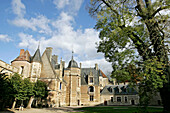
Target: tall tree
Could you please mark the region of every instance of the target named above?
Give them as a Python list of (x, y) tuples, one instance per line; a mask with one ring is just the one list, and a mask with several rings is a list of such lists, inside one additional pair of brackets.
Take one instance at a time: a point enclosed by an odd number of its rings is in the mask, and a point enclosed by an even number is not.
[(23, 81), (21, 76), (20, 75), (16, 73), (17, 74), (15, 74), (11, 77), (10, 81), (12, 85), (13, 90), (13, 94), (12, 94), (14, 98), (14, 103), (13, 101), (12, 109), (14, 109), (16, 104), (17, 100), (25, 100), (26, 98), (27, 93), (24, 89), (24, 81)]
[[(25, 99), (29, 99), (32, 100), (32, 98), (34, 95), (34, 83), (31, 82), (29, 78), (25, 78), (24, 81), (24, 89), (26, 93), (26, 97), (28, 97)], [(27, 108), (31, 108), (31, 104), (29, 100), (27, 107)]]
[(9, 101), (11, 96), (12, 90), (12, 86), (11, 88), (12, 85), (10, 83), (10, 79), (9, 81), (8, 75), (7, 75), (0, 73), (0, 92), (1, 90), (0, 97), (0, 110), (3, 110)]
[(34, 82), (34, 86), (32, 92), (33, 90), (33, 94), (30, 95), (30, 99), (29, 102), (27, 106), (27, 108), (31, 108), (32, 103), (35, 97), (36, 98), (41, 98), (42, 99), (47, 97), (48, 96), (48, 92), (46, 83), (39, 80), (37, 80), (35, 84)]
[[(137, 74), (141, 76), (141, 88), (145, 89), (139, 91), (146, 91), (140, 94), (147, 96), (146, 92), (150, 92), (159, 90), (161, 95), (165, 113), (166, 112), (170, 112), (170, 96), (169, 98), (170, 93), (169, 88), (170, 90), (170, 69), (168, 56), (169, 48), (168, 46), (169, 42), (169, 34), (168, 30), (169, 20), (169, 15), (165, 12), (170, 9), (170, 4), (169, 0), (91, 0), (91, 5), (89, 8), (89, 13), (98, 20), (95, 28), (100, 31), (99, 37), (101, 40), (98, 45), (98, 52), (103, 52), (107, 61), (112, 62), (113, 70), (113, 74), (115, 74), (123, 69), (128, 67), (129, 63), (135, 65), (137, 69), (141, 69), (139, 73)], [(152, 88), (148, 88), (149, 84)], [(142, 97), (141, 100), (142, 103)]]

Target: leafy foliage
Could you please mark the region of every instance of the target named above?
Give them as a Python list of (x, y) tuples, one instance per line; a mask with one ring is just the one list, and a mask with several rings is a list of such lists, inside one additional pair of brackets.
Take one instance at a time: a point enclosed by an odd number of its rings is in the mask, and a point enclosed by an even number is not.
[(46, 98), (48, 95), (47, 87), (46, 83), (43, 82), (39, 80), (38, 79), (36, 83), (31, 82), (28, 78), (23, 79), (20, 74), (15, 73), (17, 74), (14, 74), (10, 79), (9, 76), (4, 74), (0, 74), (0, 92), (1, 90), (0, 97), (0, 102), (1, 108), (2, 110), (5, 106), (7, 102), (8, 101), (15, 98), (17, 100), (27, 100), (31, 98), (29, 97), (35, 96), (37, 98)]
[(35, 82), (34, 91), (35, 97), (46, 98), (48, 94), (47, 86), (46, 83), (39, 80), (37, 80), (36, 84)]
[(25, 86), (24, 81), (23, 81), (21, 76), (18, 74), (14, 74), (11, 78), (10, 80), (12, 85), (13, 91), (13, 97), (17, 99), (18, 100), (26, 100), (27, 98), (27, 93), (25, 89), (24, 90)]
[[(155, 1), (149, 0), (91, 0), (91, 5), (89, 8), (89, 12), (92, 16), (96, 18), (97, 22), (95, 28), (95, 29), (100, 31), (99, 37), (101, 40), (98, 44), (97, 48), (99, 52), (103, 52), (107, 61), (112, 62), (113, 71), (112, 76), (122, 81), (126, 81), (124, 79), (130, 80), (133, 82), (140, 81), (140, 96), (142, 96), (141, 100), (141, 105), (147, 106), (145, 105), (148, 104), (149, 98), (147, 98), (148, 94), (145, 92), (151, 92), (157, 91), (162, 88), (165, 88), (165, 84), (169, 83), (170, 74), (169, 69), (170, 68), (169, 63), (168, 55), (169, 49), (167, 45), (168, 43), (168, 33), (169, 15), (164, 13), (159, 12), (170, 9), (170, 2), (167, 0), (159, 0)], [(146, 103), (142, 102), (144, 99)], [(170, 106), (165, 108), (168, 109)], [(164, 100), (163, 103), (165, 105)]]
[(10, 81), (7, 75), (3, 74), (0, 73), (0, 110), (4, 110), (3, 109), (5, 106), (7, 102), (7, 100), (9, 100), (11, 96), (12, 90), (11, 86)]

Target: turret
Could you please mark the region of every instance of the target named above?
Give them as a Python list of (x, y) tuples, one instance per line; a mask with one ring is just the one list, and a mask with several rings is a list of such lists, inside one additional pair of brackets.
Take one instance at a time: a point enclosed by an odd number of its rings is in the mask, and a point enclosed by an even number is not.
[(30, 61), (31, 63), (31, 58), (30, 54), (28, 50), (24, 51), (26, 50), (22, 49), (21, 48), (19, 56), (11, 62), (11, 65), (16, 67), (19, 68), (19, 74), (20, 74), (24, 77), (22, 78), (26, 78), (30, 76), (30, 69), (31, 65)]
[(32, 82), (36, 82), (38, 78), (40, 78), (41, 69), (42, 65), (42, 61), (39, 48), (38, 48), (32, 58), (31, 63), (31, 73), (30, 78)]

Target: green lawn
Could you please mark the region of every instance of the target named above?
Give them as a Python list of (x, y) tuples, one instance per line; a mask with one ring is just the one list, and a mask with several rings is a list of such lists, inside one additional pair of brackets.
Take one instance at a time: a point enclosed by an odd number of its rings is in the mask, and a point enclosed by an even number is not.
[[(138, 107), (123, 106), (110, 106), (106, 107), (102, 106), (99, 106), (95, 107), (88, 107), (78, 108), (74, 110), (80, 110), (82, 111), (77, 113), (138, 113), (138, 109), (139, 111)], [(164, 110), (162, 108), (150, 107), (148, 109), (148, 113), (160, 113)]]

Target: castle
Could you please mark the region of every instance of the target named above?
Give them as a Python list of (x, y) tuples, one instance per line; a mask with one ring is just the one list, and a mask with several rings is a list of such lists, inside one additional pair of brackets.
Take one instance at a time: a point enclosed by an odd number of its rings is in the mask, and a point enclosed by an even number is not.
[(15, 59), (11, 62), (11, 65), (19, 69), (19, 74), (20, 74), (25, 78), (30, 78), (31, 81), (34, 82), (38, 79), (47, 83), (49, 92), (49, 96), (47, 98), (47, 104), (53, 107), (64, 106), (95, 105), (100, 104), (100, 92), (103, 87), (108, 84), (109, 84), (107, 76), (99, 69), (98, 70), (98, 66), (96, 63), (94, 68), (81, 68), (81, 62), (79, 67), (77, 63), (74, 59), (72, 55), (72, 57), (68, 65), (69, 66), (65, 66), (65, 62), (61, 59), (58, 64), (58, 56), (56, 55), (52, 55), (52, 49), (51, 47), (47, 47), (41, 57), (39, 47), (36, 51), (32, 58), (28, 50), (21, 49), (20, 51), (20, 55)]
[[(65, 66), (65, 61), (62, 60), (58, 61), (58, 55), (52, 55), (52, 47), (47, 47), (41, 57), (39, 47), (33, 56), (31, 56), (28, 50), (21, 49), (18, 57), (11, 62), (11, 65), (7, 64), (4, 62), (0, 61), (0, 68), (1, 72), (5, 72), (9, 74), (16, 73), (20, 74), (25, 78), (30, 78), (31, 82), (36, 82), (38, 79), (45, 82), (48, 86), (49, 94), (45, 103), (52, 107), (69, 106), (82, 106), (105, 105), (135, 105), (139, 103), (139, 97), (137, 92), (135, 89), (123, 84), (117, 85), (110, 83), (107, 76), (99, 69), (97, 64), (95, 64), (94, 68), (82, 68), (81, 62), (78, 67), (78, 63), (74, 60), (73, 55), (68, 65), (69, 66)], [(155, 101), (160, 101), (160, 99), (155, 99)]]

